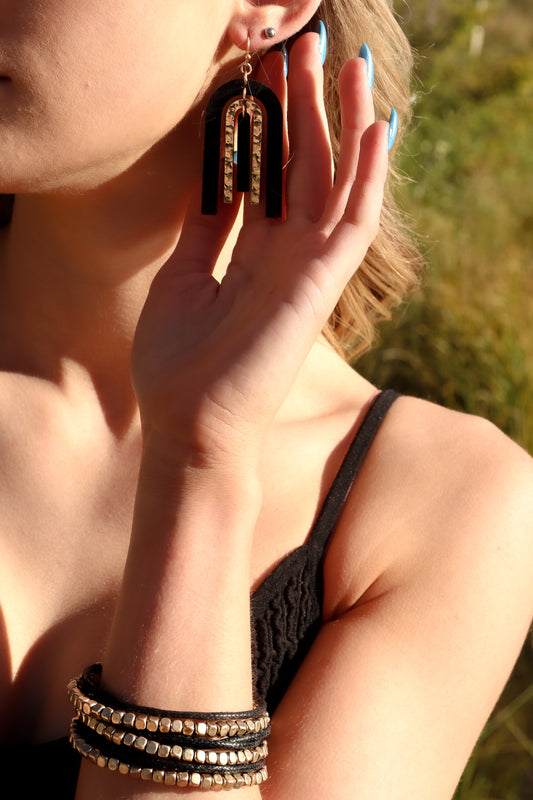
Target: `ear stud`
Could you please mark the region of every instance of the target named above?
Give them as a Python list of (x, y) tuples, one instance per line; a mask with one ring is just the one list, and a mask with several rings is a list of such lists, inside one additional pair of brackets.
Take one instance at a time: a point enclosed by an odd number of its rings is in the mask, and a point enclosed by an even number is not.
[(271, 27), (269, 27), (264, 30), (264, 37), (268, 39), (274, 38), (276, 34), (276, 30)]

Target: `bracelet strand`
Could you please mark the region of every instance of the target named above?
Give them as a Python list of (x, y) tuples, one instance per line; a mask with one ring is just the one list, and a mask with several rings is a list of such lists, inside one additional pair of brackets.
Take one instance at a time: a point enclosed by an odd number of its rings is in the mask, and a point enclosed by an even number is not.
[(99, 767), (124, 775), (172, 787), (181, 788), (187, 787), (208, 790), (239, 788), (260, 785), (268, 779), (267, 766), (263, 765), (255, 771), (245, 773), (237, 771), (211, 774), (206, 772), (165, 769), (159, 769), (151, 767), (145, 767), (107, 755), (98, 748), (94, 747), (79, 735), (73, 722), (69, 737), (71, 745), (80, 755)]
[(267, 780), (268, 776), (265, 760), (268, 754), (267, 738), (270, 733), (270, 718), (264, 706), (251, 711), (214, 713), (198, 712), (183, 713), (124, 703), (100, 688), (102, 665), (96, 664), (89, 667), (78, 677), (68, 683), (67, 694), (75, 712), (69, 731), (70, 745), (83, 757), (97, 765), (122, 774), (181, 788), (190, 787), (216, 790), (258, 785)]

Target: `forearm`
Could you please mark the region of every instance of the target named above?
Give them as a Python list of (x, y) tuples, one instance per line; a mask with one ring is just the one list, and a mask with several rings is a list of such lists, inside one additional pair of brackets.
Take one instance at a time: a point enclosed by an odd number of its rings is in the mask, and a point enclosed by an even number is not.
[[(254, 474), (192, 469), (177, 459), (170, 464), (146, 453), (141, 466), (131, 542), (119, 601), (105, 661), (102, 680), (106, 690), (126, 702), (160, 708), (203, 712), (238, 711), (253, 708), (249, 590), (250, 580), (250, 555), (252, 535), (261, 500), (258, 482)], [(82, 772), (78, 797), (116, 797), (118, 777), (90, 767)], [(131, 782), (132, 797), (140, 786)], [(251, 796), (259, 790), (251, 788), (245, 791)], [(121, 782), (122, 797), (126, 786)]]

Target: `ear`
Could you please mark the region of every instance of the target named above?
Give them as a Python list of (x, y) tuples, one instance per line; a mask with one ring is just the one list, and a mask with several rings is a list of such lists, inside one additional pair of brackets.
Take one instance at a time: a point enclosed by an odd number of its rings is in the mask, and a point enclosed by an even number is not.
[[(261, 50), (288, 39), (304, 27), (310, 20), (320, 5), (320, 0), (278, 0), (274, 2), (270, 0), (241, 0), (237, 4), (239, 8), (234, 15), (228, 27), (228, 34), (232, 43), (241, 49), (246, 49), (249, 37), (251, 50)], [(275, 32), (273, 36), (265, 36), (266, 29), (271, 29)]]

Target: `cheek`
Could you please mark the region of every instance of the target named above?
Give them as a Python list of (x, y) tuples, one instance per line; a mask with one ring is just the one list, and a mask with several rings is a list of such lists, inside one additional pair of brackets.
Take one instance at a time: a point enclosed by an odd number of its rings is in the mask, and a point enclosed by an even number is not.
[(41, 88), (47, 107), (67, 129), (71, 125), (78, 129), (78, 133), (97, 134), (103, 137), (118, 135), (119, 140), (128, 141), (151, 142), (165, 134), (184, 116), (203, 86), (208, 65), (197, 58), (189, 57), (191, 48), (182, 48), (179, 52), (160, 36), (157, 43), (132, 31), (129, 36), (114, 34), (113, 26), (108, 26), (97, 39), (98, 47), (93, 46), (90, 52), (72, 61), (69, 57), (75, 48), (67, 52), (62, 44), (64, 56), (57, 69), (51, 68), (52, 81)]
[[(83, 171), (99, 164), (127, 165), (172, 129), (184, 116), (204, 85), (210, 62), (224, 27), (210, 26), (208, 34), (202, 29), (183, 34), (191, 20), (190, 3), (175, 5), (184, 9), (184, 14), (156, 18), (156, 0), (152, 4), (132, 4), (144, 8), (143, 14), (128, 17), (114, 12), (88, 21), (56, 27), (47, 38), (42, 37), (27, 49), (19, 79), (13, 82), (11, 110), (7, 102), (5, 119), (0, 113), (0, 135), (8, 150), (13, 149), (17, 154), (12, 163), (28, 167), (28, 177), (41, 171), (42, 177)], [(125, 4), (116, 0), (115, 11)]]

